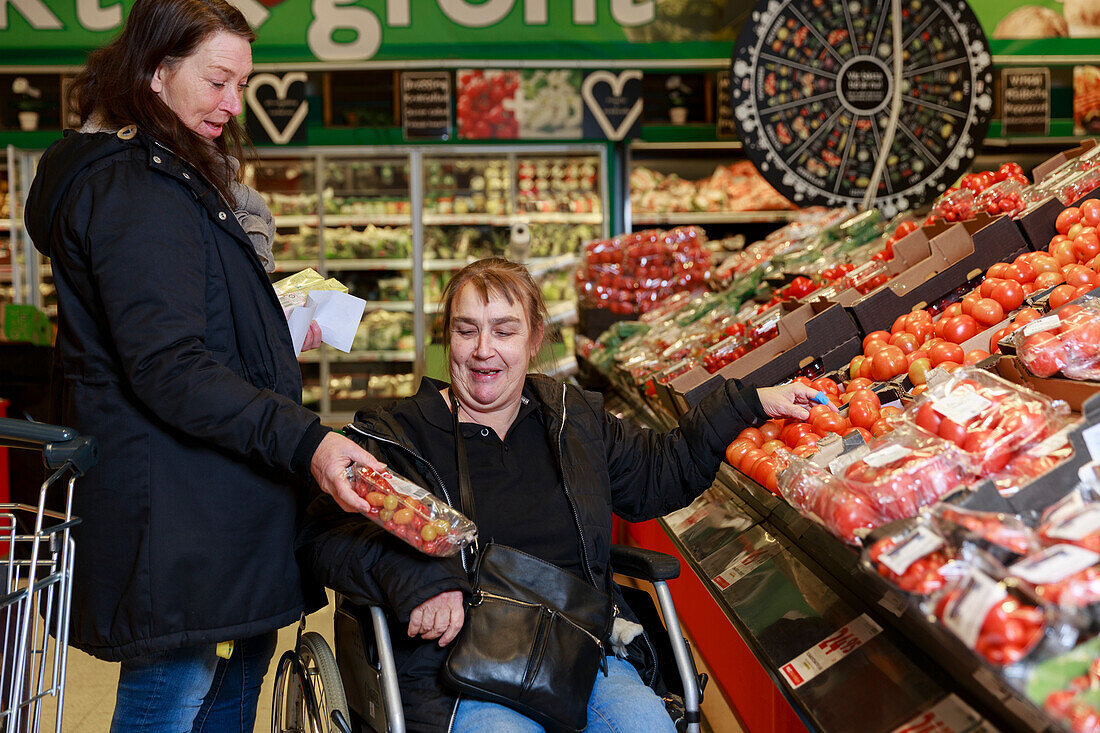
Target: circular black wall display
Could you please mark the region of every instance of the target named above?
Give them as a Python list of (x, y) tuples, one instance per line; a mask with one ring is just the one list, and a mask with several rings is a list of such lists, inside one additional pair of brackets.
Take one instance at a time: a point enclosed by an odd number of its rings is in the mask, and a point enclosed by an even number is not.
[[(734, 118), (747, 155), (772, 185), (798, 205), (859, 206), (869, 184), (887, 125), (894, 91), (892, 10), (890, 0), (760, 0), (742, 30), (732, 57), (732, 101)], [(979, 23), (965, 0), (901, 0), (902, 42), (901, 108), (897, 128), (876, 194), (875, 205), (888, 214), (922, 205), (941, 193), (968, 168), (989, 124), (993, 89), (990, 51)]]

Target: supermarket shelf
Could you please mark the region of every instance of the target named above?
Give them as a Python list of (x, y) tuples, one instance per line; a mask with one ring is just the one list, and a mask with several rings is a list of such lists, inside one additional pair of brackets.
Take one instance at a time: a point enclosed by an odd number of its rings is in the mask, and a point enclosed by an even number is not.
[(559, 301), (559, 302), (548, 304), (549, 317), (551, 323), (559, 325), (576, 325), (578, 316), (575, 301)]
[(465, 225), (470, 226), (509, 226), (519, 222), (532, 223), (590, 224), (597, 225), (603, 223), (603, 213), (586, 213), (582, 214), (557, 212), (546, 213), (530, 212), (513, 214), (434, 214), (426, 213), (423, 218), (423, 224), (431, 226)]
[[(382, 310), (406, 312), (413, 312), (413, 301), (367, 301), (365, 311), (369, 312), (373, 310)], [(437, 302), (425, 300), (424, 308), (424, 312), (430, 314), (439, 312), (440, 307)]]
[(786, 222), (795, 219), (799, 213), (796, 209), (787, 211), (755, 211), (733, 212), (681, 212), (657, 214), (636, 214), (632, 216), (631, 221), (633, 225), (673, 225), (759, 223)]
[[(388, 215), (324, 215), (324, 226), (329, 227), (360, 226), (410, 226), (412, 222), (409, 214)], [(320, 218), (316, 215), (281, 215), (274, 217), (276, 227), (320, 226)]]
[[(328, 350), (326, 357), (330, 363), (363, 363), (386, 362), (415, 362), (415, 351), (354, 351), (346, 354), (335, 350)], [(320, 352), (315, 351), (299, 355), (299, 361), (306, 363), (315, 363), (321, 360)]]
[(329, 271), (369, 270), (395, 270), (400, 271), (411, 270), (413, 266), (412, 260), (407, 258), (398, 258), (392, 259), (384, 258), (382, 259), (326, 259), (325, 263)]
[(277, 259), (275, 263), (275, 272), (279, 273), (286, 272), (298, 272), (308, 268), (312, 268), (316, 269), (319, 264), (318, 260), (313, 259), (301, 260), (281, 260)]
[[(531, 258), (524, 263), (534, 278), (549, 271), (575, 266), (577, 262), (577, 256), (573, 254), (555, 256)], [(466, 258), (464, 259), (428, 259), (424, 261), (424, 271), (430, 271), (457, 270), (472, 262), (478, 258)]]

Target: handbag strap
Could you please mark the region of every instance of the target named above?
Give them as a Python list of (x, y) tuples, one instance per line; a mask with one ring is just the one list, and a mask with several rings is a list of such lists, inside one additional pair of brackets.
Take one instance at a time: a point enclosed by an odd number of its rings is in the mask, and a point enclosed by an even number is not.
[(451, 397), (454, 437), (460, 496), (461, 510), (471, 522), (476, 524), (474, 499), (470, 485), (467, 455), (459, 423), (459, 403), (452, 389), (450, 393)]

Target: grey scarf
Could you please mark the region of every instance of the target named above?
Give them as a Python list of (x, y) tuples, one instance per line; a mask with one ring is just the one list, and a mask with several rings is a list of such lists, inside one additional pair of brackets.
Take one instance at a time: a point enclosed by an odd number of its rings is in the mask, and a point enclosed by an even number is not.
[[(259, 193), (250, 187), (235, 180), (240, 163), (234, 157), (228, 157), (229, 165), (230, 190), (235, 200), (234, 213), (240, 225), (249, 238), (266, 271), (272, 273), (275, 269), (275, 262), (272, 250), (272, 246), (276, 228), (272, 213)], [(103, 132), (116, 133), (117, 130), (103, 124), (99, 116), (93, 114), (80, 129), (79, 133), (90, 133)]]

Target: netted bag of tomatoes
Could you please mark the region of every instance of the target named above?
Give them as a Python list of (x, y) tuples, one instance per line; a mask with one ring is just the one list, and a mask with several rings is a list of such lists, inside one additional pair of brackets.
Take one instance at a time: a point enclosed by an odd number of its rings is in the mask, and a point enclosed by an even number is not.
[(911, 519), (895, 521), (874, 530), (865, 538), (862, 559), (864, 566), (884, 577), (899, 589), (911, 594), (924, 596), (939, 590), (947, 583), (950, 572), (948, 567), (955, 559), (956, 553), (932, 522), (926, 516)]
[(931, 513), (941, 533), (951, 541), (954, 546), (960, 547), (965, 543), (969, 543), (988, 553), (1002, 563), (1010, 563), (1039, 551), (1041, 547), (1038, 535), (1017, 516), (999, 512), (966, 509), (947, 502), (940, 502), (933, 507)]
[[(833, 534), (849, 544), (859, 545), (865, 533), (887, 522), (868, 498), (852, 489), (845, 482), (807, 460), (794, 455), (784, 453), (781, 460), (777, 460), (778, 475), (777, 480), (779, 490), (784, 499), (802, 514), (820, 523)], [(777, 456), (784, 452), (776, 451)]]
[(988, 662), (1003, 668), (1002, 673), (1011, 681), (1022, 684), (1032, 663), (1061, 653), (1071, 648), (1078, 637), (1078, 628), (1064, 615), (1036, 595), (1027, 587), (1010, 578), (998, 581), (973, 565), (949, 581), (946, 586), (923, 601), (922, 608)]
[(1094, 298), (1086, 298), (1082, 302), (1066, 304), (1058, 312), (1030, 322), (1013, 334), (1019, 359), (1033, 374), (1042, 377), (1049, 377), (1060, 372), (1070, 379), (1093, 381), (1100, 380), (1100, 301)]
[(932, 435), (936, 435), (957, 445), (969, 456), (971, 471), (978, 476), (990, 476), (1002, 471), (1021, 451), (1055, 433), (1069, 422), (1069, 409), (1065, 402), (1056, 400), (1011, 383), (976, 367), (961, 367), (934, 384), (903, 412), (903, 420)]
[(868, 443), (869, 452), (844, 470), (844, 483), (854, 492), (867, 498), (875, 509), (886, 519), (893, 520), (915, 516), (921, 507), (932, 504), (940, 498), (963, 484), (969, 475), (966, 458), (954, 445), (904, 425)]
[(1061, 500), (1044, 511), (1040, 519), (1038, 535), (1042, 543), (1051, 545), (1068, 543), (1100, 554), (1100, 503), (1088, 488), (1077, 487)]
[(1062, 543), (1050, 546), (1009, 566), (1007, 574), (1031, 584), (1038, 596), (1064, 610), (1071, 611), (1087, 611), (1092, 619), (1100, 620), (1100, 556), (1100, 554), (1071, 544)]
[(355, 492), (370, 504), (369, 518), (384, 529), (425, 554), (440, 557), (453, 555), (476, 538), (477, 531), (473, 522), (426, 490), (403, 477), (388, 471), (380, 472), (366, 466), (354, 464), (346, 470)]

